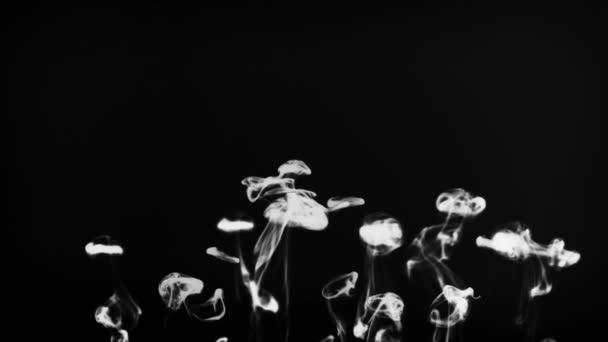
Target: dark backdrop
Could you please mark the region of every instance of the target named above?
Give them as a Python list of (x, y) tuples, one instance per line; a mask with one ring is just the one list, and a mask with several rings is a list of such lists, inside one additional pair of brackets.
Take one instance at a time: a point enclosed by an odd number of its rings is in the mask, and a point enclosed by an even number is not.
[[(605, 227), (592, 220), (597, 168), (599, 123), (591, 119), (599, 110), (599, 68), (602, 63), (601, 15), (595, 11), (407, 9), (255, 10), (180, 8), (151, 4), (144, 7), (55, 8), (31, 7), (6, 11), (8, 27), (6, 43), (9, 116), (15, 119), (9, 129), (9, 194), (11, 203), (4, 261), (6, 273), (5, 309), (15, 322), (4, 330), (20, 331), (25, 339), (108, 341), (108, 332), (94, 323), (93, 312), (112, 292), (107, 264), (86, 256), (83, 245), (99, 234), (109, 234), (123, 245), (127, 253), (119, 259), (121, 277), (144, 312), (139, 326), (132, 334), (132, 341), (213, 341), (224, 334), (234, 341), (245, 341), (248, 323), (248, 297), (237, 300), (234, 267), (206, 256), (203, 251), (214, 244), (234, 253), (234, 240), (217, 232), (214, 225), (222, 217), (241, 209), (257, 219), (257, 229), (245, 242), (249, 249), (263, 226), (262, 205), (249, 205), (239, 181), (249, 175), (269, 176), (287, 159), (303, 159), (314, 172), (298, 184), (317, 193), (321, 203), (334, 194), (365, 197), (368, 205), (333, 215), (326, 232), (293, 231), (290, 237), (291, 335), (295, 341), (317, 341), (334, 331), (319, 290), (334, 276), (355, 270), (362, 272), (364, 252), (356, 233), (364, 215), (378, 210), (392, 214), (402, 222), (408, 244), (423, 226), (441, 222), (433, 206), (437, 194), (451, 187), (464, 187), (487, 198), (488, 210), (465, 228), (463, 241), (454, 255), (453, 269), (480, 295), (462, 332), (464, 340), (520, 341), (521, 334), (512, 323), (521, 286), (521, 267), (474, 247), (475, 236), (491, 233), (497, 225), (515, 220), (529, 224), (537, 241), (547, 243), (554, 237), (564, 237), (567, 247), (582, 252), (580, 264), (553, 274), (554, 292), (538, 300), (539, 319), (537, 340), (548, 336), (560, 341), (580, 341), (601, 328), (601, 245)], [(226, 289), (228, 316), (214, 324), (191, 322), (181, 312), (166, 329), (161, 326), (166, 312), (156, 290), (159, 280), (173, 270), (203, 279), (207, 295), (217, 286)], [(409, 340), (431, 341), (424, 289), (403, 275), (408, 251), (402, 248), (386, 261), (386, 274), (406, 303), (405, 333)]]

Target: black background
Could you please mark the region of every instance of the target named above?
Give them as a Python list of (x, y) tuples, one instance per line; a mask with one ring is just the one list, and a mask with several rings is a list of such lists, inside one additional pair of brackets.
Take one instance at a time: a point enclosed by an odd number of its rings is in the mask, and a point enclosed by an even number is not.
[[(521, 288), (521, 266), (474, 247), (474, 239), (509, 221), (519, 220), (530, 225), (535, 240), (546, 244), (554, 237), (564, 237), (567, 247), (582, 252), (580, 264), (553, 274), (554, 292), (538, 299), (539, 319), (537, 340), (548, 336), (560, 341), (576, 341), (592, 337), (602, 326), (601, 245), (605, 227), (593, 219), (600, 126), (593, 118), (599, 112), (602, 54), (601, 13), (595, 11), (419, 9), (276, 9), (176, 8), (155, 3), (140, 7), (31, 7), (7, 11), (6, 68), (9, 89), (8, 112), (15, 119), (9, 129), (9, 194), (12, 204), (4, 260), (8, 287), (4, 309), (14, 319), (7, 329), (20, 332), (24, 340), (108, 341), (110, 334), (94, 322), (93, 310), (112, 294), (108, 264), (86, 256), (83, 245), (98, 235), (109, 234), (123, 245), (127, 253), (119, 259), (121, 277), (144, 312), (138, 328), (131, 334), (133, 341), (213, 341), (220, 336), (243, 342), (247, 336), (249, 304), (235, 280), (235, 267), (206, 256), (204, 250), (214, 244), (234, 254), (234, 238), (220, 234), (214, 227), (219, 218), (241, 210), (256, 218), (257, 229), (243, 240), (249, 249), (263, 226), (261, 204), (250, 205), (239, 182), (246, 176), (274, 176), (277, 166), (289, 159), (303, 159), (314, 172), (297, 184), (316, 192), (321, 203), (338, 194), (365, 197), (367, 205), (334, 214), (325, 232), (290, 231), (291, 335), (293, 341), (317, 341), (335, 331), (320, 295), (321, 286), (335, 276), (355, 270), (362, 273), (364, 252), (356, 233), (365, 214), (382, 210), (401, 220), (408, 244), (422, 227), (442, 221), (433, 206), (438, 193), (458, 185), (486, 197), (488, 208), (478, 219), (465, 226), (464, 239), (452, 258), (454, 271), (483, 298), (473, 302), (471, 315), (462, 330), (464, 340), (522, 341), (513, 321)], [(208, 296), (216, 286), (226, 289), (228, 316), (216, 323), (191, 322), (182, 312), (171, 317), (167, 328), (161, 326), (166, 312), (156, 290), (160, 279), (174, 270), (203, 279)], [(406, 279), (403, 266), (409, 252), (404, 247), (386, 259), (384, 275), (406, 302), (404, 329), (407, 340), (430, 341), (432, 330), (427, 320), (428, 295), (420, 282)], [(266, 328), (282, 330), (281, 323)]]

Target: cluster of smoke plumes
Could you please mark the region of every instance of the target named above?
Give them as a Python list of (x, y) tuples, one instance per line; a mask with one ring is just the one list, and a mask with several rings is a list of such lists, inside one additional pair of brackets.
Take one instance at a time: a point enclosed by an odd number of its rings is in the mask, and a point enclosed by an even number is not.
[[(263, 200), (269, 202), (263, 214), (267, 221), (266, 225), (253, 247), (253, 271), (244, 262), (240, 243), (238, 247), (239, 257), (231, 256), (215, 247), (208, 248), (206, 253), (221, 260), (233, 263), (240, 264), (241, 281), (250, 296), (252, 308), (252, 320), (258, 340), (261, 340), (261, 328), (259, 324), (259, 311), (274, 313), (279, 312), (281, 307), (277, 296), (264, 288), (263, 283), (268, 267), (284, 236), (288, 235), (290, 229), (301, 228), (312, 231), (322, 231), (328, 226), (328, 213), (349, 207), (365, 204), (362, 199), (354, 197), (333, 197), (329, 199), (326, 206), (321, 205), (315, 200), (316, 194), (312, 191), (296, 188), (295, 181), (298, 177), (310, 175), (312, 170), (303, 162), (298, 160), (290, 160), (278, 167), (278, 176), (260, 177), (246, 177), (241, 183), (246, 187), (246, 195), (251, 203)], [(253, 222), (238, 220), (229, 220), (225, 218), (218, 223), (218, 229), (226, 233), (238, 233), (253, 229)], [(283, 265), (284, 281), (283, 289), (284, 293), (283, 312), (287, 316), (289, 302), (288, 261), (288, 249), (284, 248), (280, 261)], [(288, 325), (285, 334), (285, 340), (288, 336)]]
[(115, 242), (108, 236), (101, 236), (86, 244), (85, 249), (86, 253), (92, 257), (100, 257), (109, 258), (112, 277), (112, 285), (114, 289), (114, 293), (107, 299), (105, 303), (97, 308), (94, 315), (96, 321), (104, 327), (111, 331), (111, 342), (129, 342), (129, 332), (136, 327), (142, 311), (132, 298), (120, 278), (117, 267), (117, 264), (114, 258), (123, 254), (123, 248)]
[[(365, 250), (365, 261), (362, 276), (356, 270), (336, 277), (323, 287), (321, 294), (327, 305), (328, 312), (336, 328), (336, 332), (326, 337), (323, 342), (338, 340), (342, 342), (353, 338), (370, 342), (402, 341), (405, 303), (397, 293), (399, 289), (379, 292), (376, 283), (378, 276), (377, 265), (383, 263), (385, 257), (403, 246), (409, 246), (412, 253), (401, 270), (411, 281), (423, 276), (430, 277), (432, 286), (428, 289), (435, 298), (429, 305), (428, 322), (434, 326), (433, 342), (450, 341), (456, 328), (470, 315), (472, 299), (478, 299), (472, 287), (468, 286), (449, 267), (450, 258), (461, 240), (465, 223), (481, 214), (486, 207), (486, 200), (459, 188), (440, 193), (434, 206), (443, 218), (441, 223), (424, 228), (406, 245), (404, 230), (397, 219), (387, 214), (377, 213), (366, 216), (358, 231)], [(328, 213), (346, 208), (364, 205), (366, 201), (357, 197), (331, 197), (325, 206), (318, 203), (314, 192), (295, 187), (296, 178), (312, 174), (310, 169), (303, 161), (291, 160), (278, 167), (278, 175), (266, 177), (248, 177), (241, 181), (246, 189), (246, 196), (250, 202), (266, 201), (267, 205), (264, 214), (266, 222), (252, 249), (252, 260), (245, 256), (239, 236), (253, 231), (255, 227), (253, 220), (242, 217), (235, 219), (222, 218), (217, 225), (217, 230), (234, 236), (237, 246), (236, 256), (230, 254), (220, 247), (210, 246), (205, 250), (208, 255), (239, 268), (240, 282), (248, 294), (251, 311), (251, 338), (264, 341), (261, 324), (262, 314), (276, 315), (282, 312), (286, 319), (284, 339), (289, 337), (288, 308), (289, 304), (288, 259), (287, 241), (290, 229), (299, 228), (311, 231), (324, 231), (328, 225)], [(549, 293), (552, 286), (547, 273), (549, 268), (560, 269), (578, 263), (580, 253), (565, 250), (563, 240), (555, 239), (548, 246), (533, 242), (529, 229), (519, 224), (512, 224), (499, 230), (490, 238), (478, 237), (476, 241), (478, 247), (491, 250), (509, 259), (529, 263), (533, 272), (525, 285), (526, 297), (529, 303), (535, 297)], [(224, 292), (220, 287), (202, 301), (204, 282), (200, 279), (173, 271), (163, 278), (158, 285), (159, 296), (169, 312), (179, 310), (183, 307), (189, 316), (203, 322), (217, 321), (226, 315)], [(128, 341), (128, 331), (134, 328), (141, 311), (128, 294), (115, 271), (115, 293), (105, 304), (97, 309), (95, 317), (100, 324), (112, 330), (112, 341)], [(88, 244), (85, 249), (89, 255), (105, 254), (109, 256), (114, 267), (113, 256), (123, 254), (122, 248), (105, 237)], [(274, 260), (281, 266), (284, 277), (281, 296), (267, 288), (264, 282), (270, 263)], [(346, 319), (335, 313), (334, 307), (338, 302), (354, 300), (355, 292), (359, 292), (354, 319)], [(364, 289), (356, 291), (358, 279), (365, 279)], [(524, 308), (517, 322), (525, 321), (528, 310)], [(229, 337), (220, 337), (216, 342), (227, 342)]]

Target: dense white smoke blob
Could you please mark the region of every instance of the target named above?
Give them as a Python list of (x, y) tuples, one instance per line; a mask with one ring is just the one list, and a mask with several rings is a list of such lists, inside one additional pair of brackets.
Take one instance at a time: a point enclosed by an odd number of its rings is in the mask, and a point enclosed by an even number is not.
[(248, 231), (254, 229), (254, 223), (250, 221), (246, 220), (230, 220), (226, 218), (222, 218), (217, 224), (217, 228), (222, 231), (228, 233), (243, 231)]
[(203, 282), (199, 279), (175, 272), (173, 272), (164, 277), (159, 284), (158, 289), (161, 298), (167, 307), (176, 312), (184, 303), (187, 297), (192, 295), (199, 294), (202, 292), (204, 286)]
[(328, 200), (327, 204), (328, 212), (331, 212), (339, 210), (350, 207), (360, 206), (365, 204), (364, 198), (354, 197), (333, 197)]
[(377, 214), (368, 216), (359, 230), (359, 235), (361, 239), (366, 245), (369, 253), (374, 256), (378, 256), (385, 255), (400, 247), (402, 245), (403, 237), (401, 226), (397, 220), (391, 217), (385, 216), (382, 214)]
[(124, 251), (123, 251), (122, 247), (118, 245), (101, 244), (90, 242), (85, 246), (86, 253), (90, 256), (101, 254), (112, 255), (122, 255)]
[(219, 288), (215, 290), (214, 295), (205, 302), (201, 304), (185, 304), (189, 309), (191, 316), (201, 321), (215, 321), (220, 319), (224, 316), (226, 312), (226, 308), (224, 302), (224, 294), (223, 289)]
[(228, 342), (228, 338), (226, 337), (221, 337), (217, 339), (216, 342)]
[[(435, 325), (434, 338), (432, 339), (436, 342), (440, 341), (441, 329), (445, 329), (445, 341), (448, 341), (451, 337), (453, 333), (452, 327), (466, 320), (470, 310), (470, 298), (476, 298), (474, 295), (474, 290), (470, 287), (462, 290), (450, 285), (446, 285), (440, 295), (436, 297), (431, 306), (432, 310), (430, 314), (430, 322)], [(448, 313), (446, 317), (442, 318), (437, 307), (443, 303), (448, 303)]]
[(556, 238), (548, 245), (542, 245), (532, 240), (530, 230), (524, 227), (519, 223), (511, 224), (515, 230), (507, 229), (499, 230), (489, 239), (481, 236), (476, 239), (476, 243), (479, 247), (491, 249), (499, 254), (512, 260), (525, 260), (532, 256), (536, 256), (545, 259), (548, 265), (557, 269), (571, 266), (577, 263), (580, 259), (580, 255), (578, 252), (565, 250), (565, 242), (561, 239)]
[(290, 160), (282, 164), (278, 169), (279, 177), (284, 177), (288, 175), (296, 176), (307, 175), (311, 175), (311, 170), (303, 161), (297, 160)]
[(486, 202), (484, 198), (472, 195), (464, 189), (458, 188), (441, 193), (436, 200), (436, 207), (439, 212), (451, 215), (456, 215), (464, 217), (471, 217), (479, 214), (486, 208)]
[[(326, 300), (328, 311), (336, 325), (337, 335), (340, 341), (344, 341), (346, 332), (345, 325), (344, 323), (335, 313), (331, 303), (334, 299), (342, 297), (350, 297), (358, 279), (358, 272), (350, 272), (333, 279), (324, 286), (321, 292), (322, 295)], [(329, 335), (332, 339), (333, 342), (333, 336)]]
[(368, 329), (368, 325), (363, 323), (360, 318), (357, 318), (357, 320), (353, 328), (353, 334), (355, 337), (360, 339), (364, 339), (365, 335), (366, 334)]
[(230, 255), (220, 250), (216, 247), (209, 247), (206, 251), (207, 254), (216, 258), (220, 260), (225, 261), (231, 263), (238, 264), (240, 261), (240, 259), (236, 257)]

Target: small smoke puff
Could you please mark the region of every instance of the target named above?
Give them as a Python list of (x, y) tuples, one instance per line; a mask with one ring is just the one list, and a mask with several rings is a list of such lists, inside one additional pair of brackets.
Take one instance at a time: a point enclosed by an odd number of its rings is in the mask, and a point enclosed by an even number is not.
[[(402, 229), (398, 221), (391, 217), (386, 217), (382, 214), (375, 214), (367, 218), (365, 223), (360, 227), (359, 232), (360, 237), (367, 246), (372, 255), (385, 255), (401, 246), (403, 237)], [(379, 216), (381, 218), (375, 218)]]
[(404, 304), (401, 298), (397, 294), (390, 292), (374, 295), (367, 298), (365, 305), (366, 311), (372, 312), (376, 315), (380, 315), (389, 318), (394, 321), (399, 322), (403, 313), (404, 308)]
[(232, 263), (238, 264), (240, 261), (240, 259), (236, 257), (229, 255), (226, 253), (220, 250), (216, 247), (209, 247), (206, 251), (207, 254), (216, 258), (220, 260)]
[(282, 164), (278, 169), (279, 177), (284, 177), (287, 175), (299, 176), (304, 175), (311, 175), (311, 170), (303, 161), (297, 160), (290, 160)]
[(104, 235), (96, 238), (85, 246), (85, 251), (89, 256), (93, 256), (101, 254), (110, 255), (122, 255), (124, 252), (123, 248), (114, 241), (112, 240), (110, 236)]
[(217, 339), (216, 342), (228, 342), (228, 338), (226, 337), (221, 337)]
[(464, 217), (470, 217), (478, 215), (485, 209), (486, 205), (485, 199), (479, 196), (475, 197), (463, 189), (458, 188), (440, 194), (436, 201), (436, 207), (439, 212), (456, 215)]
[(253, 230), (254, 226), (253, 222), (244, 220), (230, 220), (226, 218), (222, 218), (217, 224), (217, 228), (222, 231), (229, 233), (240, 231), (246, 231)]
[(364, 205), (365, 203), (364, 198), (352, 197), (343, 197), (345, 198), (337, 197), (331, 197), (327, 203), (328, 212), (340, 210), (345, 208)]
[(201, 293), (203, 289), (203, 282), (199, 279), (175, 272), (173, 272), (164, 277), (159, 284), (158, 290), (162, 300), (169, 309), (176, 311), (180, 308), (188, 296)]
[(352, 273), (345, 274), (334, 279), (325, 285), (322, 290), (322, 296), (328, 300), (344, 296), (351, 296), (351, 292), (355, 287), (358, 277), (358, 272), (350, 272)]
[(368, 329), (368, 325), (359, 320), (357, 320), (357, 321), (353, 328), (353, 335), (357, 338), (363, 339), (365, 334), (366, 333)]

